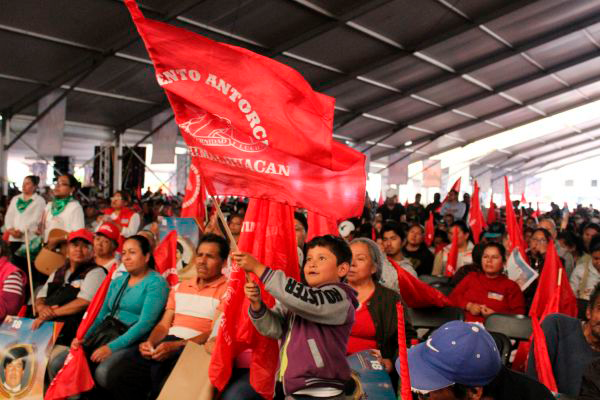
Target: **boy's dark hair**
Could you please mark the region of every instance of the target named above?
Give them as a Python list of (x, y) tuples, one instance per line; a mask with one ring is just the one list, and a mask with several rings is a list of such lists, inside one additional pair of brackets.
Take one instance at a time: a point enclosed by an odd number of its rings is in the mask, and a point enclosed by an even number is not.
[(390, 220), (386, 220), (382, 227), (381, 231), (381, 235), (383, 238), (384, 233), (389, 231), (393, 231), (394, 232), (400, 237), (403, 242), (406, 236), (400, 224), (394, 221)]
[(346, 262), (350, 264), (352, 261), (352, 253), (349, 245), (346, 241), (339, 237), (331, 235), (324, 235), (315, 237), (308, 242), (306, 246), (307, 251), (315, 247), (324, 247), (330, 250), (336, 257), (337, 266)]
[(600, 294), (600, 283), (598, 283), (594, 288), (590, 296), (588, 306), (589, 310), (593, 309), (595, 305), (599, 298)]
[(464, 233), (468, 234), (470, 231), (465, 221), (461, 220), (456, 220), (456, 221), (452, 223), (451, 227), (457, 227)]
[(209, 233), (202, 236), (198, 244), (198, 249), (202, 243), (216, 243), (219, 247), (219, 255), (222, 260), (227, 260), (230, 250), (230, 246), (228, 241), (224, 238), (218, 235), (211, 233)]

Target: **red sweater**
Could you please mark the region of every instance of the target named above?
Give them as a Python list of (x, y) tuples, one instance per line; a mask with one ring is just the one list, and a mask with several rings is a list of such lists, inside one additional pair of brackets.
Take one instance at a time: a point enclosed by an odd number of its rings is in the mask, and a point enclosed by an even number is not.
[[(478, 272), (471, 272), (458, 284), (452, 292), (449, 298), (453, 305), (465, 309), (468, 302), (479, 304), (483, 304), (498, 313), (523, 314), (525, 313), (524, 297), (518, 285), (507, 277), (503, 275), (493, 278), (487, 277), (484, 273)], [(476, 316), (465, 310), (465, 321), (472, 321), (483, 322), (486, 318), (482, 316)]]

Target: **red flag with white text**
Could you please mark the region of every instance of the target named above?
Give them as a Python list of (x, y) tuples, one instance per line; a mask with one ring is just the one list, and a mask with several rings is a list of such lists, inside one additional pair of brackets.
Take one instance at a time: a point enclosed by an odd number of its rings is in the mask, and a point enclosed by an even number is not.
[(185, 217), (194, 218), (199, 225), (200, 230), (204, 228), (206, 217), (206, 205), (207, 197), (204, 182), (201, 178), (201, 174), (196, 165), (192, 163), (190, 166), (188, 176), (184, 199), (182, 204), (180, 216)]
[[(49, 386), (44, 398), (46, 400), (60, 400), (68, 398), (90, 390), (94, 387), (94, 381), (91, 375), (87, 359), (82, 347), (81, 346), (76, 349), (71, 348), (63, 366)], [(81, 341), (96, 318), (103, 304), (111, 282), (113, 274), (117, 267), (116, 261), (111, 267), (107, 275), (93, 297), (76, 332), (76, 339)]]
[[(250, 369), (250, 383), (256, 392), (266, 398), (271, 398), (273, 394), (275, 373), (278, 366), (278, 341), (261, 336), (255, 329), (248, 317), (248, 301), (244, 294), (245, 272), (235, 265), (233, 265), (228, 285), (223, 314), (214, 352), (211, 357), (209, 376), (213, 385), (221, 391), (229, 381), (235, 357), (246, 349), (252, 349), (252, 359)], [(238, 245), (240, 250), (251, 253), (261, 262), (271, 268), (284, 270), (287, 276), (299, 280), (299, 272), (294, 224), (293, 209), (286, 205), (264, 200), (250, 199)], [(271, 308), (274, 304), (274, 299), (265, 289), (256, 276), (251, 277), (260, 285), (264, 303)]]
[(365, 155), (333, 140), (332, 133), (334, 99), (313, 91), (299, 73), (287, 66), (239, 47), (216, 42), (192, 32), (143, 17), (134, 0), (125, 0), (126, 4), (155, 66), (157, 80), (166, 93), (194, 164), (198, 167), (210, 193), (261, 198), (315, 211), (338, 220), (360, 215), (363, 208), (366, 180)]

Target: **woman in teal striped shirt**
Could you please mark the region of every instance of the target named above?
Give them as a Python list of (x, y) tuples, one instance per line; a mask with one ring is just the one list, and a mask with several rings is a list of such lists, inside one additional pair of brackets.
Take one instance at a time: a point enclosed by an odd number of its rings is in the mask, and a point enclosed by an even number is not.
[(112, 281), (102, 307), (94, 322), (88, 331), (84, 339), (90, 336), (107, 315), (111, 313), (120, 289), (125, 287), (114, 317), (129, 327), (127, 331), (107, 344), (94, 350), (90, 357), (91, 361), (98, 364), (94, 376), (97, 385), (108, 390), (111, 382), (110, 374), (113, 366), (126, 355), (128, 350), (136, 347), (138, 343), (144, 340), (160, 318), (168, 298), (169, 288), (165, 279), (155, 270), (149, 242), (144, 236), (134, 235), (126, 240), (123, 245), (122, 260), (127, 272)]

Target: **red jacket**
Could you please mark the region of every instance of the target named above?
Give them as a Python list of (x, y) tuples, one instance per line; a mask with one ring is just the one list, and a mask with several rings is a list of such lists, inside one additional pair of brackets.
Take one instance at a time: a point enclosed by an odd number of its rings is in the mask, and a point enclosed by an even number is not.
[[(450, 300), (454, 306), (464, 309), (469, 302), (485, 305), (498, 313), (525, 314), (525, 308), (524, 297), (518, 285), (503, 274), (495, 278), (490, 278), (481, 272), (471, 272), (457, 285), (449, 296)], [(486, 318), (482, 316), (476, 316), (465, 310), (465, 321), (483, 322)]]
[[(116, 220), (114, 221), (124, 227), (128, 227), (129, 224), (132, 217), (132, 216), (137, 213), (131, 209), (123, 207), (120, 211)], [(116, 211), (112, 208), (108, 208), (104, 210), (103, 211), (104, 214), (109, 216), (110, 217)]]

